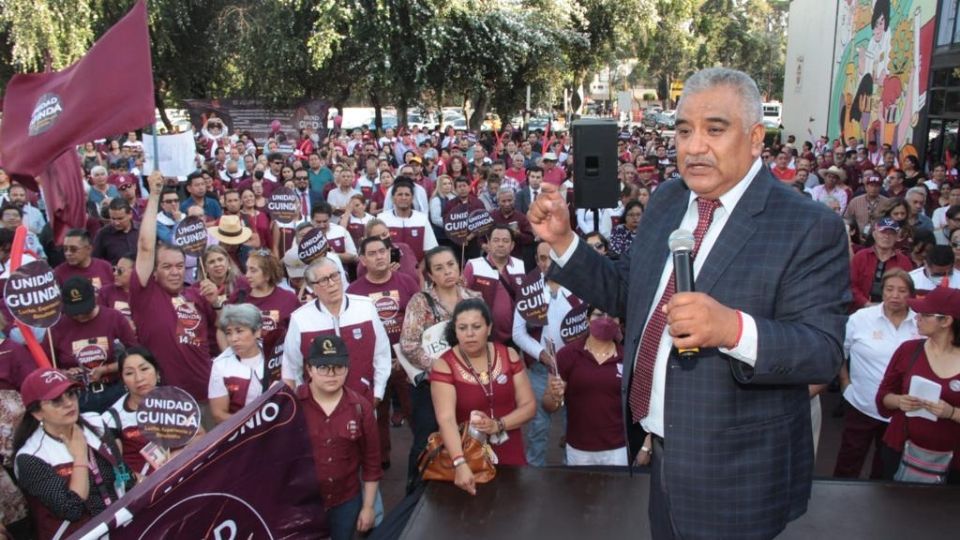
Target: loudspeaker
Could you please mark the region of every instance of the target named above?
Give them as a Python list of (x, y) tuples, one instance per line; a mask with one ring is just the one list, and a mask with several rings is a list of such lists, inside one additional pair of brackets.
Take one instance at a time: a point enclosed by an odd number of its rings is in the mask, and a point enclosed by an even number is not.
[(618, 127), (613, 120), (581, 119), (573, 122), (572, 127), (574, 154), (574, 203), (577, 208), (592, 209), (615, 208), (619, 203), (620, 185), (618, 174), (617, 139)]

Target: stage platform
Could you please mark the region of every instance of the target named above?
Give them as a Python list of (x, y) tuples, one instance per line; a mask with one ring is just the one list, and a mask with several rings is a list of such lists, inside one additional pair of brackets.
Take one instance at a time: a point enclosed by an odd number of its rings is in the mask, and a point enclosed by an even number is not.
[[(641, 473), (631, 478), (627, 473), (614, 470), (583, 470), (561, 467), (540, 469), (532, 467), (518, 468), (500, 467), (495, 481), (478, 487), (477, 495), (473, 498), (450, 483), (431, 482), (414, 506), (399, 538), (413, 540), (428, 538), (468, 538), (506, 540), (548, 539), (553, 540), (606, 538), (649, 539), (647, 511), (648, 474)], [(789, 525), (778, 538), (783, 540), (846, 539), (955, 538), (960, 528), (960, 487), (920, 486), (862, 481), (816, 480), (807, 513)]]

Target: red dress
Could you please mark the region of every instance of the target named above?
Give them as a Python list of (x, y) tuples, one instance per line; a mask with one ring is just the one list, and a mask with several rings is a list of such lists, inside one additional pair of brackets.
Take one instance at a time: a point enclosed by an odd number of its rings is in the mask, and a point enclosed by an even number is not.
[[(439, 382), (454, 385), (456, 393), (456, 420), (458, 424), (468, 422), (471, 411), (478, 410), (490, 415), (492, 402), (492, 416), (499, 419), (516, 409), (515, 389), (513, 381), (514, 376), (524, 370), (524, 363), (520, 360), (511, 363), (507, 347), (501, 344), (494, 344), (494, 355), (490, 377), (491, 383), (487, 388), (492, 388), (492, 400), (488, 398), (483, 388), (467, 366), (455, 356), (453, 349), (448, 350), (439, 358), (449, 366), (451, 373), (443, 373), (433, 370), (430, 375), (431, 384)], [(499, 464), (524, 466), (526, 462), (521, 430), (516, 428), (508, 431), (509, 438), (505, 443), (493, 447), (497, 455)]]

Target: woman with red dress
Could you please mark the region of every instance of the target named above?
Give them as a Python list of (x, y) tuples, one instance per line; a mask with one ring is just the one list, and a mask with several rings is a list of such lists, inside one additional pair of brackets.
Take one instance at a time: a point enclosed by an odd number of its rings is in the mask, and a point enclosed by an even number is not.
[[(910, 441), (911, 445), (934, 452), (952, 452), (952, 459), (945, 475), (947, 484), (960, 484), (960, 290), (939, 287), (922, 298), (910, 300), (909, 305), (916, 312), (917, 330), (926, 339), (906, 341), (895, 351), (877, 392), (876, 401), (879, 413), (891, 419), (883, 438), (884, 445), (880, 450), (884, 465), (884, 474), (887, 479), (893, 478), (900, 464), (906, 441)], [(940, 397), (936, 402), (909, 395), (914, 377), (921, 377), (940, 386)], [(930, 415), (907, 417), (907, 413), (924, 409)]]
[(451, 348), (434, 363), (430, 376), (432, 398), (441, 435), (446, 449), (453, 460), (456, 469), (455, 485), (472, 494), (476, 492), (474, 475), (462, 458), (463, 453), (458, 425), (469, 422), (472, 427), (498, 441), (494, 448), (500, 465), (526, 465), (521, 428), (535, 414), (535, 399), (524, 365), (516, 351), (502, 344), (489, 342), (492, 326), (492, 319), (488, 306), (480, 299), (468, 299), (458, 303), (446, 330), (446, 338)]

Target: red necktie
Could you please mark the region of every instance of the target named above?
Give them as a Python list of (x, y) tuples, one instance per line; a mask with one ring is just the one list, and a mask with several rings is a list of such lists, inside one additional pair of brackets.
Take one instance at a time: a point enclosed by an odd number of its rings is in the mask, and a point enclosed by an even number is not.
[(302, 215), (305, 217), (309, 217), (308, 212), (309, 214), (307, 195), (305, 192), (301, 192), (301, 197)]
[[(647, 416), (648, 412), (655, 363), (660, 341), (667, 323), (667, 318), (661, 309), (668, 303), (675, 291), (675, 273), (671, 272), (667, 285), (648, 322), (642, 336), (641, 342), (636, 354), (634, 375), (631, 384), (629, 395), (629, 403), (633, 421), (638, 422)], [(698, 223), (694, 233), (695, 245), (692, 253), (695, 258), (699, 250), (702, 240), (712, 221), (714, 212), (720, 205), (719, 201), (697, 198), (698, 212)]]

